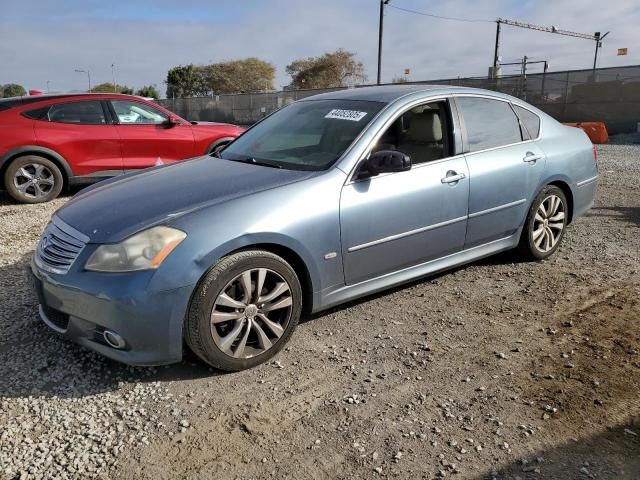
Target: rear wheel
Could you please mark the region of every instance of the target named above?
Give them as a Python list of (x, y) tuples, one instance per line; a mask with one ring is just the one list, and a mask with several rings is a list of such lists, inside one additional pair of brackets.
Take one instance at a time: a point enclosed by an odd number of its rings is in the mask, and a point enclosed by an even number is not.
[(527, 218), (520, 242), (520, 249), (528, 256), (537, 260), (548, 258), (557, 250), (563, 237), (568, 218), (568, 214), (566, 197), (561, 189), (553, 185), (547, 185), (540, 193), (533, 202)]
[(61, 192), (63, 185), (63, 175), (57, 165), (48, 159), (38, 156), (30, 155), (17, 158), (12, 161), (6, 170), (4, 179), (5, 187), (9, 194), (17, 201), (23, 203), (40, 203), (47, 202), (57, 197)]
[(249, 368), (264, 362), (276, 354), (288, 340), (299, 322), (302, 306), (302, 293), (299, 281), (291, 266), (279, 256), (266, 251), (255, 250), (241, 252), (222, 259), (205, 277), (197, 289), (190, 307), (185, 326), (185, 340), (194, 353), (211, 366), (224, 370), (235, 371)]

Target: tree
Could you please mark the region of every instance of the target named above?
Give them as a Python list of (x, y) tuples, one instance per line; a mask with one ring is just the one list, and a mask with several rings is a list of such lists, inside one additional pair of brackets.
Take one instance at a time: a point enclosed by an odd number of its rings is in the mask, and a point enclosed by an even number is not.
[(198, 67), (191, 64), (183, 66), (181, 65), (171, 68), (168, 72), (166, 82), (167, 88), (166, 93), (168, 98), (177, 97), (184, 97), (203, 96), (207, 94), (207, 89), (204, 83), (202, 67)]
[(273, 64), (254, 57), (244, 59), (229, 61), (200, 66), (190, 65), (174, 67), (167, 72), (167, 97), (183, 97), (204, 96), (214, 94), (226, 94), (252, 92), (257, 92), (274, 89), (275, 68)]
[(149, 86), (144, 86), (141, 88), (137, 90), (136, 95), (147, 98), (151, 98), (158, 99), (160, 95), (156, 88), (151, 85), (147, 85)]
[(127, 86), (120, 85), (116, 84), (114, 87), (114, 83), (107, 82), (98, 85), (92, 88), (89, 92), (96, 93), (116, 93), (129, 94), (133, 94), (133, 89)]
[(274, 89), (273, 84), (275, 76), (275, 66), (272, 64), (254, 57), (250, 57), (245, 59), (222, 62), (200, 67), (202, 69), (204, 82), (209, 92), (213, 94), (228, 94), (266, 91)]
[(15, 97), (20, 96), (24, 96), (28, 94), (24, 87), (18, 84), (10, 83), (0, 86), (0, 96), (3, 98)]
[(363, 64), (355, 60), (355, 54), (342, 49), (330, 53), (326, 53), (321, 56), (295, 60), (286, 67), (286, 71), (292, 78), (291, 84), (294, 89), (309, 88), (326, 88), (343, 87), (348, 85), (348, 83), (355, 84), (366, 81)]

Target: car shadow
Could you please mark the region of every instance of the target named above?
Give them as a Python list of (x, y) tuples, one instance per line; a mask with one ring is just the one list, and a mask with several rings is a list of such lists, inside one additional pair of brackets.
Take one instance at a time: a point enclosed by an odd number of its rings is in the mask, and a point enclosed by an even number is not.
[[(0, 206), (15, 206), (24, 205), (14, 199), (4, 190), (0, 190)], [(63, 190), (57, 198), (62, 198), (68, 200), (84, 188), (79, 186), (71, 186)], [(1, 186), (0, 184), (0, 188), (4, 188)]]
[(129, 383), (165, 381), (178, 381), (217, 376), (224, 374), (207, 366), (185, 348), (184, 361), (173, 365), (156, 367), (132, 367), (113, 361), (64, 339), (47, 327), (39, 318), (36, 297), (32, 290), (31, 281), (27, 269), (33, 253), (29, 253), (14, 263), (0, 266), (0, 387), (0, 396), (13, 398), (33, 396), (68, 398), (89, 396), (118, 389)]
[(634, 224), (640, 227), (640, 207), (619, 207), (594, 207), (585, 215), (588, 217), (601, 217), (610, 218), (624, 222)]
[(504, 466), (498, 467), (476, 478), (481, 479), (494, 478), (498, 480), (519, 478), (522, 480), (543, 478), (547, 480), (560, 480), (598, 478), (606, 479), (635, 480), (640, 478), (640, 418), (634, 421), (611, 427), (597, 434), (565, 443), (555, 447), (536, 452), (525, 458)]
[[(0, 362), (3, 374), (0, 378), (0, 397), (48, 396), (67, 397), (81, 397), (115, 390), (128, 383), (189, 380), (222, 375), (226, 373), (211, 368), (199, 359), (185, 345), (183, 361), (174, 365), (155, 367), (132, 367), (113, 361), (64, 339), (47, 327), (39, 318), (37, 300), (32, 288), (28, 270), (32, 255), (31, 251), (12, 264), (0, 266)], [(427, 282), (433, 282), (443, 276), (469, 266), (464, 265), (441, 272), (337, 306), (331, 309), (303, 317), (300, 323), (305, 323), (393, 293)], [(496, 265), (517, 263), (524, 260), (515, 253), (509, 251), (475, 262), (475, 265)]]
[(444, 276), (450, 275), (458, 271), (463, 270), (472, 266), (488, 266), (511, 265), (532, 262), (527, 258), (515, 249), (502, 252), (465, 264), (460, 265), (419, 278), (379, 292), (367, 295), (362, 297), (313, 314), (307, 314), (301, 319), (300, 323), (305, 323), (322, 317), (337, 312), (380, 298), (382, 298), (400, 291), (414, 287), (421, 284), (433, 282)]

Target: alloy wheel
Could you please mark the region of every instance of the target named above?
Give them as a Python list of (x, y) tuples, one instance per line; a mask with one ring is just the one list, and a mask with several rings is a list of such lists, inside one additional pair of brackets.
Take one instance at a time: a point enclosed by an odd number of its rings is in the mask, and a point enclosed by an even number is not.
[(20, 194), (27, 198), (39, 199), (48, 195), (54, 189), (55, 183), (55, 179), (54, 175), (49, 168), (44, 165), (36, 163), (31, 163), (20, 167), (16, 172), (13, 179), (15, 187)]
[(545, 253), (554, 248), (560, 239), (565, 225), (565, 207), (562, 199), (558, 196), (553, 194), (544, 198), (537, 210), (534, 219), (534, 225), (532, 233), (532, 239), (536, 249), (541, 252)]
[(291, 318), (292, 304), (291, 287), (281, 275), (272, 270), (264, 268), (257, 268), (244, 271), (228, 283), (217, 296), (210, 316), (211, 332), (215, 343), (222, 352), (231, 357), (238, 358), (251, 358), (269, 350), (283, 334)]

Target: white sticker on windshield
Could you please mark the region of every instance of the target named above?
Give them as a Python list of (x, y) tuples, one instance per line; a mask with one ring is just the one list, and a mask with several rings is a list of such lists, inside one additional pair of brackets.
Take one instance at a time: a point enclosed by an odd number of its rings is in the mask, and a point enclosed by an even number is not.
[(367, 112), (356, 111), (352, 110), (337, 109), (333, 109), (325, 115), (325, 118), (337, 119), (354, 121), (358, 122), (367, 115)]

